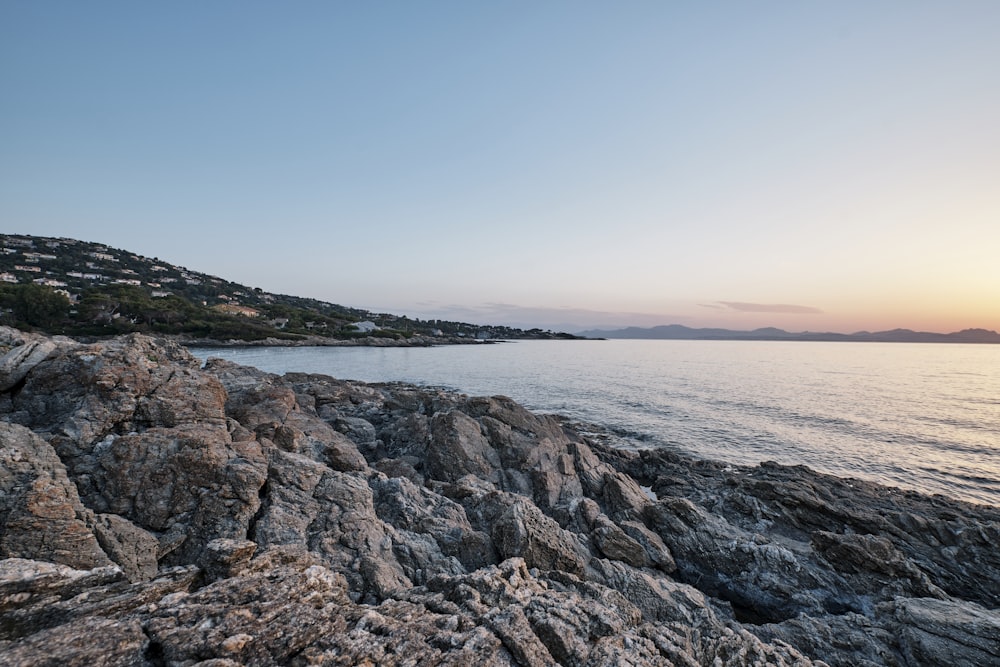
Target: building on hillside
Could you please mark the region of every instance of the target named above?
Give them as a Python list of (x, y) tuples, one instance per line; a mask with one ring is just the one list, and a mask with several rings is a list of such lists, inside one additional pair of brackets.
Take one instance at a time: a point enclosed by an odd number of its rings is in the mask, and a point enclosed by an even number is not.
[(369, 333), (373, 331), (380, 329), (374, 322), (368, 321), (363, 321), (361, 322), (356, 322), (353, 326), (359, 331), (365, 333)]
[(8, 272), (0, 273), (0, 281), (11, 283), (18, 283), (19, 281), (15, 275)]
[(33, 280), (33, 283), (44, 286), (53, 287), (66, 287), (67, 283), (60, 281), (48, 278), (41, 278)]
[(219, 304), (212, 307), (213, 310), (232, 315), (236, 315), (246, 317), (259, 317), (261, 313), (259, 310), (246, 306), (235, 304)]

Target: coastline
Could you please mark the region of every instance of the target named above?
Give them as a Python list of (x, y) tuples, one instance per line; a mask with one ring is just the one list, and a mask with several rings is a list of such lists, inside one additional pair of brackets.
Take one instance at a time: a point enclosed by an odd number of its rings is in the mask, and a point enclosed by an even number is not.
[(90, 664), (99, 659), (137, 664), (226, 660), (238, 664), (321, 662), (433, 663), (510, 665), (659, 664), (720, 665), (988, 664), (1000, 661), (1000, 510), (770, 463), (747, 468), (660, 450), (625, 451), (602, 428), (529, 412), (510, 399), (477, 397), (401, 384), (371, 385), (302, 372), (279, 376), (217, 359), (203, 366), (177, 343), (134, 334), (88, 345), (0, 328), (1, 508), (5, 529), (0, 548), (0, 658), (15, 664)]
[(258, 347), (430, 347), (452, 345), (467, 345), (490, 344), (507, 341), (493, 340), (484, 340), (462, 337), (436, 337), (416, 335), (409, 338), (399, 339), (369, 336), (349, 339), (337, 339), (315, 336), (292, 340), (269, 337), (261, 340), (249, 341), (232, 339), (222, 340), (175, 335), (162, 337), (187, 347), (220, 348)]

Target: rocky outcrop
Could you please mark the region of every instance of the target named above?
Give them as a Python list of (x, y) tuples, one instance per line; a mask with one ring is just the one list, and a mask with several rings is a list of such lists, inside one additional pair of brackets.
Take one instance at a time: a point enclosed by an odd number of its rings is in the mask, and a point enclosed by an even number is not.
[(0, 329), (0, 663), (14, 665), (482, 664), (487, 665), (976, 665), (1000, 663), (1000, 511), (770, 464), (747, 469), (660, 451), (628, 451), (591, 426), (587, 437), (557, 417), (532, 414), (506, 397), (479, 398), (403, 385), (370, 385), (299, 373), (277, 376), (214, 359), (203, 367), (176, 344), (135, 335), (87, 345)]

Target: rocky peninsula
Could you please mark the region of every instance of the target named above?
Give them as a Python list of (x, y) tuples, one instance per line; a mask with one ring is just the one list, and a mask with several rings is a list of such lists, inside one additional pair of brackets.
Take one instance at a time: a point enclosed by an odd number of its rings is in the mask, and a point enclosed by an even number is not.
[(0, 663), (7, 665), (522, 665), (713, 665), (1000, 665), (1000, 510), (772, 464), (744, 468), (659, 450), (628, 451), (600, 430), (529, 412), (506, 397), (475, 397), (405, 385), (372, 385), (298, 373), (280, 376), (214, 359), (203, 366), (177, 343), (136, 334), (88, 344), (0, 328)]

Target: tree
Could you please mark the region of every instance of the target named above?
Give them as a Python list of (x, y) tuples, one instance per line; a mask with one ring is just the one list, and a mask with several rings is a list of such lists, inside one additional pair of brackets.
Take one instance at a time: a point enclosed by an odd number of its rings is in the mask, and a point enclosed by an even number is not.
[(48, 287), (32, 284), (23, 284), (16, 287), (12, 306), (15, 320), (23, 322), (32, 327), (43, 328), (55, 326), (67, 317), (70, 303), (66, 296), (55, 291)]

